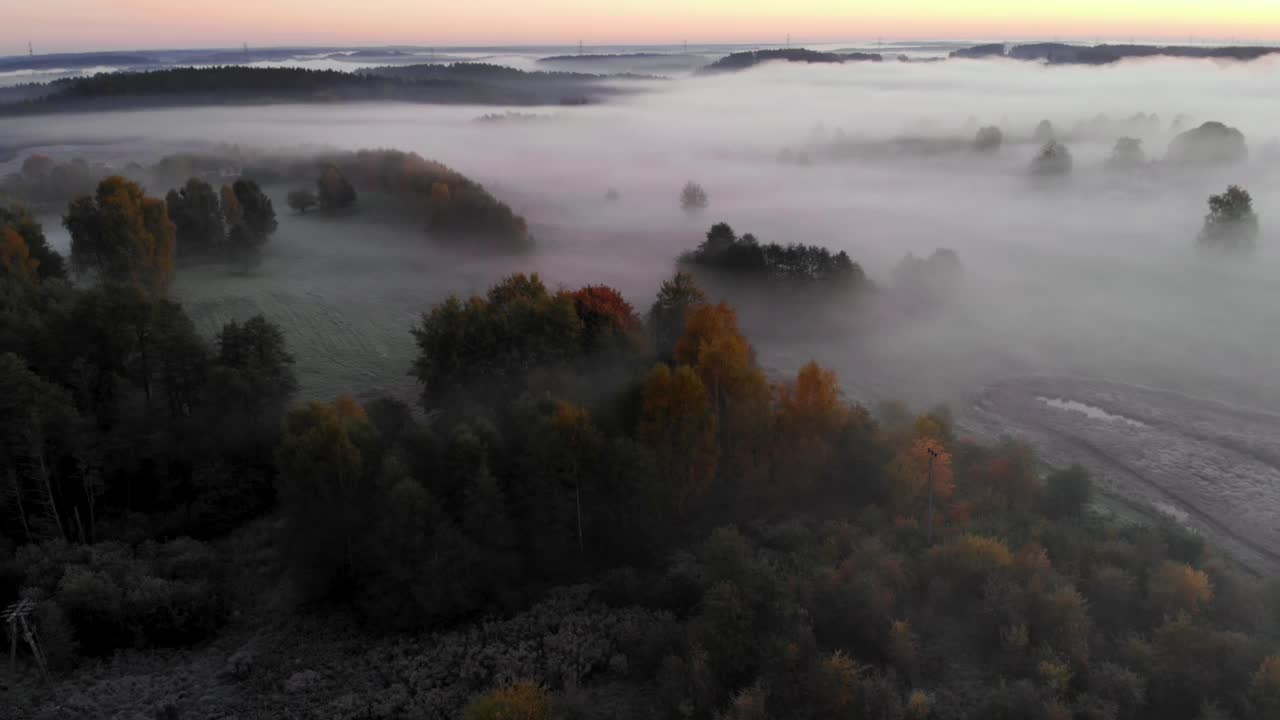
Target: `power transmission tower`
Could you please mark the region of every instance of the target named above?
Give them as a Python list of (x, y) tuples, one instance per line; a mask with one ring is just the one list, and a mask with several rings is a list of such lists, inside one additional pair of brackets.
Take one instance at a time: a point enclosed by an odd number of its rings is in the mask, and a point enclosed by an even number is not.
[(2, 617), (7, 625), (11, 640), (10, 647), (10, 654), (11, 668), (16, 666), (16, 655), (19, 633), (29, 647), (44, 679), (48, 682), (48, 672), (45, 658), (39, 646), (35, 631), (28, 622), (30, 614), (35, 608), (35, 603), (28, 598), (23, 599), (10, 605), (4, 610)]
[(789, 49), (791, 46), (791, 37), (790, 33), (787, 34), (786, 43), (786, 47)]
[(34, 58), (33, 44), (29, 41), (28, 45), (29, 47), (29, 56)]
[(580, 57), (583, 53), (583, 42), (584, 41), (580, 40), (578, 46), (578, 54)]
[(934, 462), (939, 453), (932, 447), (927, 450), (929, 458), (928, 463), (928, 495), (927, 518), (927, 544), (932, 545), (933, 522), (934, 470)]

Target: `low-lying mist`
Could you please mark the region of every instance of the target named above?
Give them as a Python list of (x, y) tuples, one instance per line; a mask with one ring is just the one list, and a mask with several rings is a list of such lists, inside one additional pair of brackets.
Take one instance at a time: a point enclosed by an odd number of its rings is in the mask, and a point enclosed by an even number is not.
[[(1280, 98), (1274, 92), (1275, 60), (1247, 63), (1159, 60), (1102, 67), (1050, 67), (1012, 61), (766, 65), (743, 73), (647, 82), (647, 90), (602, 106), (524, 110), (540, 117), (475, 122), (494, 108), (394, 105), (270, 106), (34, 117), (7, 119), (0, 143), (30, 152), (104, 159), (121, 165), (200, 145), (229, 142), (258, 147), (395, 147), (445, 162), (477, 180), (527, 218), (537, 246), (530, 255), (465, 257), (433, 247), (420, 230), (363, 218), (294, 217), (284, 208), (284, 188), (272, 188), (282, 224), (260, 267), (247, 275), (201, 266), (180, 271), (176, 289), (195, 314), (211, 323), (261, 309), (288, 326), (308, 395), (362, 387), (408, 388), (409, 328), (418, 313), (451, 292), (478, 292), (503, 273), (537, 270), (553, 285), (613, 284), (643, 311), (680, 252), (696, 246), (712, 223), (723, 221), (766, 242), (819, 244), (846, 251), (882, 286), (905, 253), (925, 256), (941, 246), (955, 250), (965, 270), (963, 290), (941, 312), (909, 322), (867, 322), (856, 308), (798, 334), (810, 310), (741, 291), (733, 295), (765, 366), (789, 372), (812, 356), (838, 370), (849, 394), (866, 402), (888, 397), (958, 401), (1007, 376), (1067, 374), (1162, 387), (1266, 409), (1280, 407), (1277, 253), (1280, 193), (1274, 128), (1280, 127)], [(1237, 260), (1200, 256), (1195, 245), (1209, 196), (1237, 183), (1251, 192), (1263, 227), (1255, 256)], [(1214, 119), (1244, 131), (1251, 152), (1247, 164), (1187, 169), (1158, 163), (1176, 133)], [(1030, 175), (1034, 128), (1049, 119), (1075, 158), (1070, 176), (1048, 180)], [(782, 151), (810, 143), (816, 128), (859, 140), (868, 152), (782, 163)], [(1120, 173), (1105, 166), (1116, 141), (1110, 127), (1138, 128), (1151, 166)], [(680, 210), (677, 194), (688, 179), (701, 183), (711, 196), (708, 209), (690, 216)], [(1006, 140), (999, 152), (984, 156), (969, 147), (979, 126), (1001, 127)], [(1140, 113), (1159, 117), (1149, 122), (1108, 125)], [(893, 142), (905, 137), (953, 142), (917, 144)]]

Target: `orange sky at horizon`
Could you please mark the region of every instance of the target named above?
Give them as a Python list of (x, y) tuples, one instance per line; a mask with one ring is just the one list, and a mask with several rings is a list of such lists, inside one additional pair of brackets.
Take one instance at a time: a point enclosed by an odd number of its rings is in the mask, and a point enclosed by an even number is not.
[(257, 45), (382, 44), (448, 45), (553, 44), (674, 44), (686, 40), (692, 43), (779, 43), (790, 33), (795, 44), (867, 39), (980, 39), (1187, 40), (1280, 42), (1280, 0), (1084, 0), (1032, 3), (1022, 0), (787, 0), (469, 0), (465, 3), (425, 0), (218, 0), (212, 3), (176, 5), (169, 0), (0, 0), (0, 55), (24, 52), (28, 41), (47, 51), (141, 48), (230, 47), (245, 42)]

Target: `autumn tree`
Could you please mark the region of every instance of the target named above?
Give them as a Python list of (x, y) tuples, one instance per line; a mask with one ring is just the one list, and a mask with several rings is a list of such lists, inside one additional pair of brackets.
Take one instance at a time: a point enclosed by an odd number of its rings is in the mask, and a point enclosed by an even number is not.
[[(34, 263), (35, 276), (41, 279), (66, 279), (66, 269), (64, 257), (50, 246), (41, 226), (27, 210), (20, 206), (8, 206), (0, 205), (0, 234), (8, 256), (16, 257), (25, 253), (26, 257)], [(8, 235), (11, 232), (16, 235), (16, 239)]]
[(971, 480), (975, 498), (983, 510), (1008, 512), (1015, 510), (1026, 512), (1038, 507), (1041, 490), (1040, 480), (1036, 470), (1036, 460), (1033, 449), (1024, 442), (1006, 440), (983, 462), (973, 471)]
[(988, 575), (995, 571), (1010, 568), (1014, 562), (1014, 556), (1004, 541), (995, 537), (966, 533), (947, 540), (944, 544), (936, 546), (930, 550), (929, 554), (939, 574), (953, 579), (970, 590), (980, 588)]
[(643, 406), (638, 434), (642, 442), (652, 449), (657, 457), (658, 473), (663, 493), (678, 512), (682, 512), (690, 502), (708, 491), (715, 477), (719, 453), (716, 437), (717, 422), (709, 392), (693, 368), (683, 365), (674, 370), (665, 365), (658, 365), (647, 376), (643, 394)]
[(649, 325), (654, 338), (656, 349), (662, 357), (670, 357), (674, 352), (675, 346), (684, 333), (687, 314), (694, 308), (707, 304), (707, 298), (690, 273), (679, 271), (669, 280), (663, 282), (656, 299), (649, 312)]
[(745, 483), (757, 483), (767, 476), (769, 468), (768, 446), (770, 389), (766, 378), (756, 363), (754, 350), (738, 327), (736, 312), (725, 303), (696, 307), (687, 315), (685, 333), (676, 344), (674, 355), (676, 362), (694, 368), (709, 393), (718, 423), (721, 453), (728, 469)]
[(811, 489), (832, 461), (836, 444), (850, 417), (849, 409), (841, 399), (838, 379), (833, 371), (822, 368), (813, 360), (801, 368), (793, 382), (781, 385), (778, 389), (774, 439), (776, 449), (774, 462), (782, 484), (788, 488)]
[(434, 207), (443, 209), (449, 205), (452, 201), (452, 195), (449, 186), (446, 182), (438, 181), (433, 183), (432, 182), (429, 199), (430, 204)]
[(1253, 209), (1251, 196), (1246, 190), (1232, 184), (1223, 194), (1211, 196), (1208, 201), (1210, 211), (1205, 217), (1198, 241), (1201, 248), (1231, 252), (1246, 251), (1253, 248), (1259, 231), (1258, 217)]
[(154, 291), (164, 292), (167, 288), (174, 274), (175, 228), (169, 217), (164, 201), (146, 196), (138, 184), (119, 176), (112, 176), (100, 181), (95, 197), (84, 197), (71, 202), (63, 222), (72, 236), (71, 264), (82, 271), (92, 272), (105, 280), (115, 282), (136, 282)]
[(322, 209), (332, 211), (347, 208), (354, 204), (357, 199), (356, 190), (338, 168), (333, 165), (328, 165), (322, 171), (316, 183), (317, 187), (316, 199)]
[(575, 309), (583, 325), (582, 341), (587, 352), (622, 350), (636, 345), (640, 328), (640, 322), (631, 305), (613, 288), (602, 285), (584, 287), (572, 293)]
[(1280, 717), (1280, 655), (1273, 654), (1264, 658), (1252, 676), (1249, 690), (1251, 701), (1257, 713), (1257, 717)]
[(494, 689), (475, 698), (468, 704), (462, 714), (462, 720), (545, 720), (551, 716), (551, 697), (546, 691), (529, 681), (521, 681), (510, 685)]
[(24, 238), (14, 228), (7, 227), (0, 227), (0, 271), (9, 276), (24, 281), (31, 281), (37, 279), (38, 275), (39, 261), (32, 256)]
[(569, 293), (551, 293), (537, 275), (518, 274), (507, 278), (489, 290), (486, 296), (462, 300), (454, 296), (433, 308), (412, 331), (420, 351), (412, 370), (423, 387), (423, 403), (432, 408), (449, 404), (465, 387), (475, 392), (475, 397), (495, 397), (523, 386), (532, 370), (564, 364), (582, 353), (583, 320), (578, 316), (573, 296)]
[(943, 516), (940, 510), (954, 493), (954, 481), (950, 454), (936, 438), (925, 436), (916, 439), (898, 451), (891, 461), (886, 474), (887, 494), (894, 510), (898, 515), (913, 519), (923, 526), (927, 520), (926, 514), (930, 489), (930, 459), (932, 455), (932, 491), (935, 526)]
[(194, 254), (219, 249), (226, 240), (224, 217), (218, 194), (210, 184), (199, 178), (191, 178), (182, 188), (171, 190), (166, 197), (168, 213), (175, 225), (178, 251), (185, 254)]
[(311, 592), (323, 594), (350, 589), (357, 574), (356, 560), (361, 540), (368, 532), (374, 495), (371, 474), (375, 435), (362, 408), (349, 397), (344, 396), (329, 404), (314, 402), (289, 414), (283, 442), (279, 450), (277, 488), (288, 528), (286, 552), (298, 582)]
[(1165, 562), (1151, 575), (1148, 584), (1148, 593), (1153, 602), (1166, 613), (1182, 612), (1195, 614), (1207, 607), (1214, 597), (1213, 585), (1207, 574), (1183, 563)]

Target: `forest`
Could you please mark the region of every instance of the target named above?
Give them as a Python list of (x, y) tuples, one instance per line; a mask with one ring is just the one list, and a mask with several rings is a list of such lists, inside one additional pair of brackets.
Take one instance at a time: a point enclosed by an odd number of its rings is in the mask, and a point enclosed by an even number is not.
[(621, 90), (602, 82), (606, 77), (579, 73), (531, 72), (480, 63), (452, 63), (373, 68), (361, 73), (297, 68), (224, 65), (209, 67), (169, 67), (147, 70), (102, 73), (29, 87), (0, 103), (0, 115), (35, 114), (74, 111), (118, 110), (139, 107), (167, 107), (257, 103), (325, 103), (363, 101), (391, 101), (458, 104), (533, 105), (579, 105), (597, 101)]
[[(813, 360), (788, 377), (766, 374), (733, 309), (681, 271), (662, 284), (649, 308), (637, 309), (610, 286), (548, 287), (537, 275), (513, 274), (476, 297), (453, 297), (426, 309), (414, 325), (416, 398), (344, 396), (298, 404), (294, 361), (280, 328), (260, 315), (201, 336), (171, 291), (185, 236), (235, 199), (238, 223), (224, 231), (268, 235), (275, 218), (253, 178), (238, 178), (225, 199), (196, 182), (163, 199), (117, 175), (66, 208), (71, 254), (60, 258), (30, 214), (16, 205), (0, 212), (0, 605), (23, 602), (27, 627), (1, 705), (13, 717), (206, 716), (389, 718), (724, 718), (1263, 720), (1280, 714), (1280, 585), (1244, 572), (1198, 536), (1170, 523), (1128, 523), (1099, 510), (1088, 473), (1076, 466), (1045, 468), (1032, 446), (1015, 438), (982, 443), (960, 433), (945, 406), (922, 411), (891, 402), (868, 408), (845, 400), (837, 374)], [(295, 176), (347, 198), (331, 168), (356, 186), (431, 193), (447, 171), (415, 156), (362, 153), (330, 157)], [(69, 678), (138, 658), (142, 650), (192, 669), (160, 686), (103, 682), (90, 694)], [(820, 249), (753, 244), (720, 223), (701, 252), (744, 247), (773, 274), (789, 254), (825, 256)], [(956, 272), (956, 255), (940, 252), (901, 265), (903, 282)], [(1240, 221), (1247, 198), (1234, 190), (1214, 200), (1213, 211)], [(856, 263), (839, 253), (833, 276), (860, 279)], [(198, 663), (231, 643), (237, 648), (212, 670)]]
[(862, 61), (878, 62), (884, 59), (882, 55), (873, 53), (848, 52), (842, 53), (817, 51), (805, 48), (787, 48), (783, 49), (757, 50), (731, 53), (699, 69), (701, 74), (741, 71), (769, 61), (780, 60), (788, 62), (811, 63), (839, 63)]
[(792, 287), (819, 286), (834, 288), (858, 289), (866, 286), (867, 280), (860, 266), (851, 260), (845, 251), (833, 253), (827, 248), (793, 243), (785, 246), (774, 243), (761, 243), (754, 235), (747, 233), (739, 237), (727, 223), (717, 223), (707, 233), (705, 239), (697, 248), (682, 255), (680, 262), (693, 268), (724, 273), (740, 281), (768, 281)]
[[(208, 151), (171, 154), (146, 167), (133, 162), (117, 172), (144, 187), (175, 188), (166, 198), (170, 217), (177, 225), (179, 256), (208, 255), (226, 240), (237, 241), (234, 231), (241, 222), (240, 208), (249, 196), (262, 208), (262, 227), (251, 234), (259, 246), (274, 232), (275, 211), (260, 187), (292, 186), (291, 207), (304, 212), (313, 206), (330, 213), (357, 205), (357, 192), (384, 196), (396, 201), (390, 211), (408, 224), (417, 225), (430, 241), (444, 245), (499, 252), (527, 251), (532, 242), (525, 220), (478, 183), (447, 166), (412, 153), (393, 150), (362, 150), (355, 152), (271, 153), (233, 146), (220, 146)], [(44, 155), (30, 155), (24, 160), (20, 172), (0, 180), (0, 199), (44, 210), (53, 209), (66, 198), (92, 195), (100, 179), (112, 172), (104, 166), (80, 160), (56, 161)], [(310, 191), (314, 198), (295, 194), (298, 189)], [(237, 188), (233, 178), (253, 185)]]
[(1003, 44), (985, 44), (954, 51), (949, 55), (954, 58), (976, 58), (1005, 57), (1022, 60), (1047, 62), (1053, 64), (1106, 65), (1134, 58), (1208, 58), (1250, 61), (1265, 57), (1278, 51), (1276, 47), (1235, 45), (1229, 46), (1165, 46), (1130, 44), (1109, 44), (1087, 45), (1044, 42), (1014, 45), (1008, 48)]

